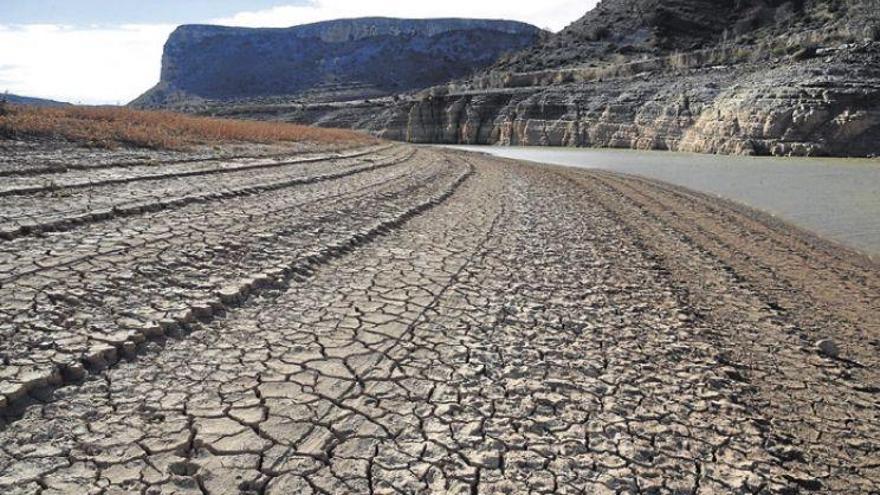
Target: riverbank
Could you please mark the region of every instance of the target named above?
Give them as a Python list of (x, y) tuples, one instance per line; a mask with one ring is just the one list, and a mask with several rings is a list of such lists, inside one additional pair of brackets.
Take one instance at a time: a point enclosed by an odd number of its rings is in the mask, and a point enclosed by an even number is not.
[(59, 227), (20, 229), (0, 241), (0, 351), (3, 355), (0, 487), (5, 493), (155, 492), (160, 493), (517, 493), (538, 492), (837, 493), (871, 493), (880, 483), (875, 441), (880, 431), (875, 415), (880, 379), (880, 269), (870, 260), (736, 204), (652, 180), (610, 173), (533, 164), (444, 149), (381, 144), (335, 155), (296, 154), (269, 163), (229, 160), (158, 164), (150, 171), (132, 165), (101, 168), (102, 181), (74, 181), (83, 170), (32, 170), (53, 188), (21, 189), (5, 198), (33, 223)]
[(767, 213), (828, 239), (878, 259), (880, 255), (880, 159), (802, 158), (751, 157), (686, 153), (608, 149), (584, 149), (541, 147), (454, 146), (450, 148), (486, 153), (505, 158), (638, 175), (739, 202)]

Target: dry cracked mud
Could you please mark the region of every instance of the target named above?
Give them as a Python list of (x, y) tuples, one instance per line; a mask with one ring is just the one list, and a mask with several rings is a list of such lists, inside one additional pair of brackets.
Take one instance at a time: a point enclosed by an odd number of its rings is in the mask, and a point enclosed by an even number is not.
[(817, 493), (880, 494), (880, 273), (874, 262), (737, 205), (637, 177), (532, 165), (446, 150), (381, 144), (361, 149), (280, 157), (117, 164), (94, 168), (19, 165), (5, 170), (0, 191), (0, 492), (9, 494), (578, 493), (601, 494)]

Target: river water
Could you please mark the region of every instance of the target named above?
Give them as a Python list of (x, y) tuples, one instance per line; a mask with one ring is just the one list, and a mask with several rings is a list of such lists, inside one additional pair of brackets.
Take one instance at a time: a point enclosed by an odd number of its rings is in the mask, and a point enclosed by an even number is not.
[(624, 150), (530, 147), (451, 146), (451, 148), (485, 152), (497, 156), (535, 162), (613, 171), (644, 176), (733, 200), (766, 212), (800, 227), (869, 255), (876, 259), (880, 258), (880, 159), (788, 158), (752, 157)]

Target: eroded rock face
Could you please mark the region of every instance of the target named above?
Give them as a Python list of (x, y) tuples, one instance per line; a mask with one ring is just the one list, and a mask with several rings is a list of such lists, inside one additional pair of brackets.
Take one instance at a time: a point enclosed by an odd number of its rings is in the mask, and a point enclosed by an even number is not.
[[(737, 154), (869, 156), (880, 152), (880, 42), (880, 3), (873, 0), (819, 2), (762, 0), (726, 1), (684, 0), (661, 2), (650, 0), (607, 0), (561, 33), (501, 61), (492, 68), (468, 80), (438, 88), (371, 114), (385, 120), (359, 126), (382, 136), (415, 142), (611, 147)], [(323, 113), (320, 125), (343, 124), (331, 113)]]
[(880, 0), (672, 0), (605, 0), (594, 10), (559, 33), (500, 60), (491, 67), (470, 77), (418, 92), (402, 92), (393, 96), (355, 100), (340, 92), (325, 98), (302, 97), (199, 104), (186, 110), (235, 117), (276, 120), (361, 129), (385, 138), (423, 143), (583, 146), (762, 155), (873, 156), (880, 152)]
[(382, 113), (386, 125), (377, 132), (376, 125), (362, 127), (387, 137), (417, 142), (610, 147), (739, 154), (868, 156), (880, 153), (880, 4), (874, 0), (833, 1), (829, 2), (760, 0), (726, 1), (692, 0), (607, 0), (559, 34), (505, 59), (475, 77), (426, 92)]
[(878, 153), (880, 140), (880, 71), (877, 62), (880, 48), (874, 43), (844, 49), (828, 58), (795, 65), (785, 65), (767, 70), (764, 66), (709, 68), (692, 71), (641, 75), (605, 81), (545, 87), (465, 92), (427, 96), (410, 104), (406, 129), (390, 128), (385, 136), (417, 142), (608, 147), (742, 154), (863, 156)]
[(164, 106), (207, 99), (224, 99), (301, 94), (305, 92), (332, 93), (339, 97), (372, 97), (425, 88), (467, 75), (473, 71), (491, 65), (504, 53), (519, 50), (537, 41), (543, 32), (534, 26), (517, 22), (456, 19), (413, 20), (376, 18), (324, 22), (285, 29), (253, 29), (198, 25), (181, 26), (171, 36), (165, 46), (161, 83), (134, 102), (138, 107)]

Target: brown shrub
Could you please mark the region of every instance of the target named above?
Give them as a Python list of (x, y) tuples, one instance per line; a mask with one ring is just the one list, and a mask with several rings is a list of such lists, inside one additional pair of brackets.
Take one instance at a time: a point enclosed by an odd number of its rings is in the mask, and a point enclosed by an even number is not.
[(318, 128), (287, 123), (265, 122), (198, 117), (162, 111), (142, 111), (119, 107), (85, 107), (41, 108), (29, 106), (7, 105), (6, 114), (0, 113), (0, 135), (12, 138), (60, 138), (86, 145), (100, 147), (132, 146), (159, 149), (179, 149), (201, 144), (217, 144), (235, 142), (271, 143), (292, 142), (309, 142), (331, 144), (344, 144), (375, 141), (372, 137), (349, 130)]

